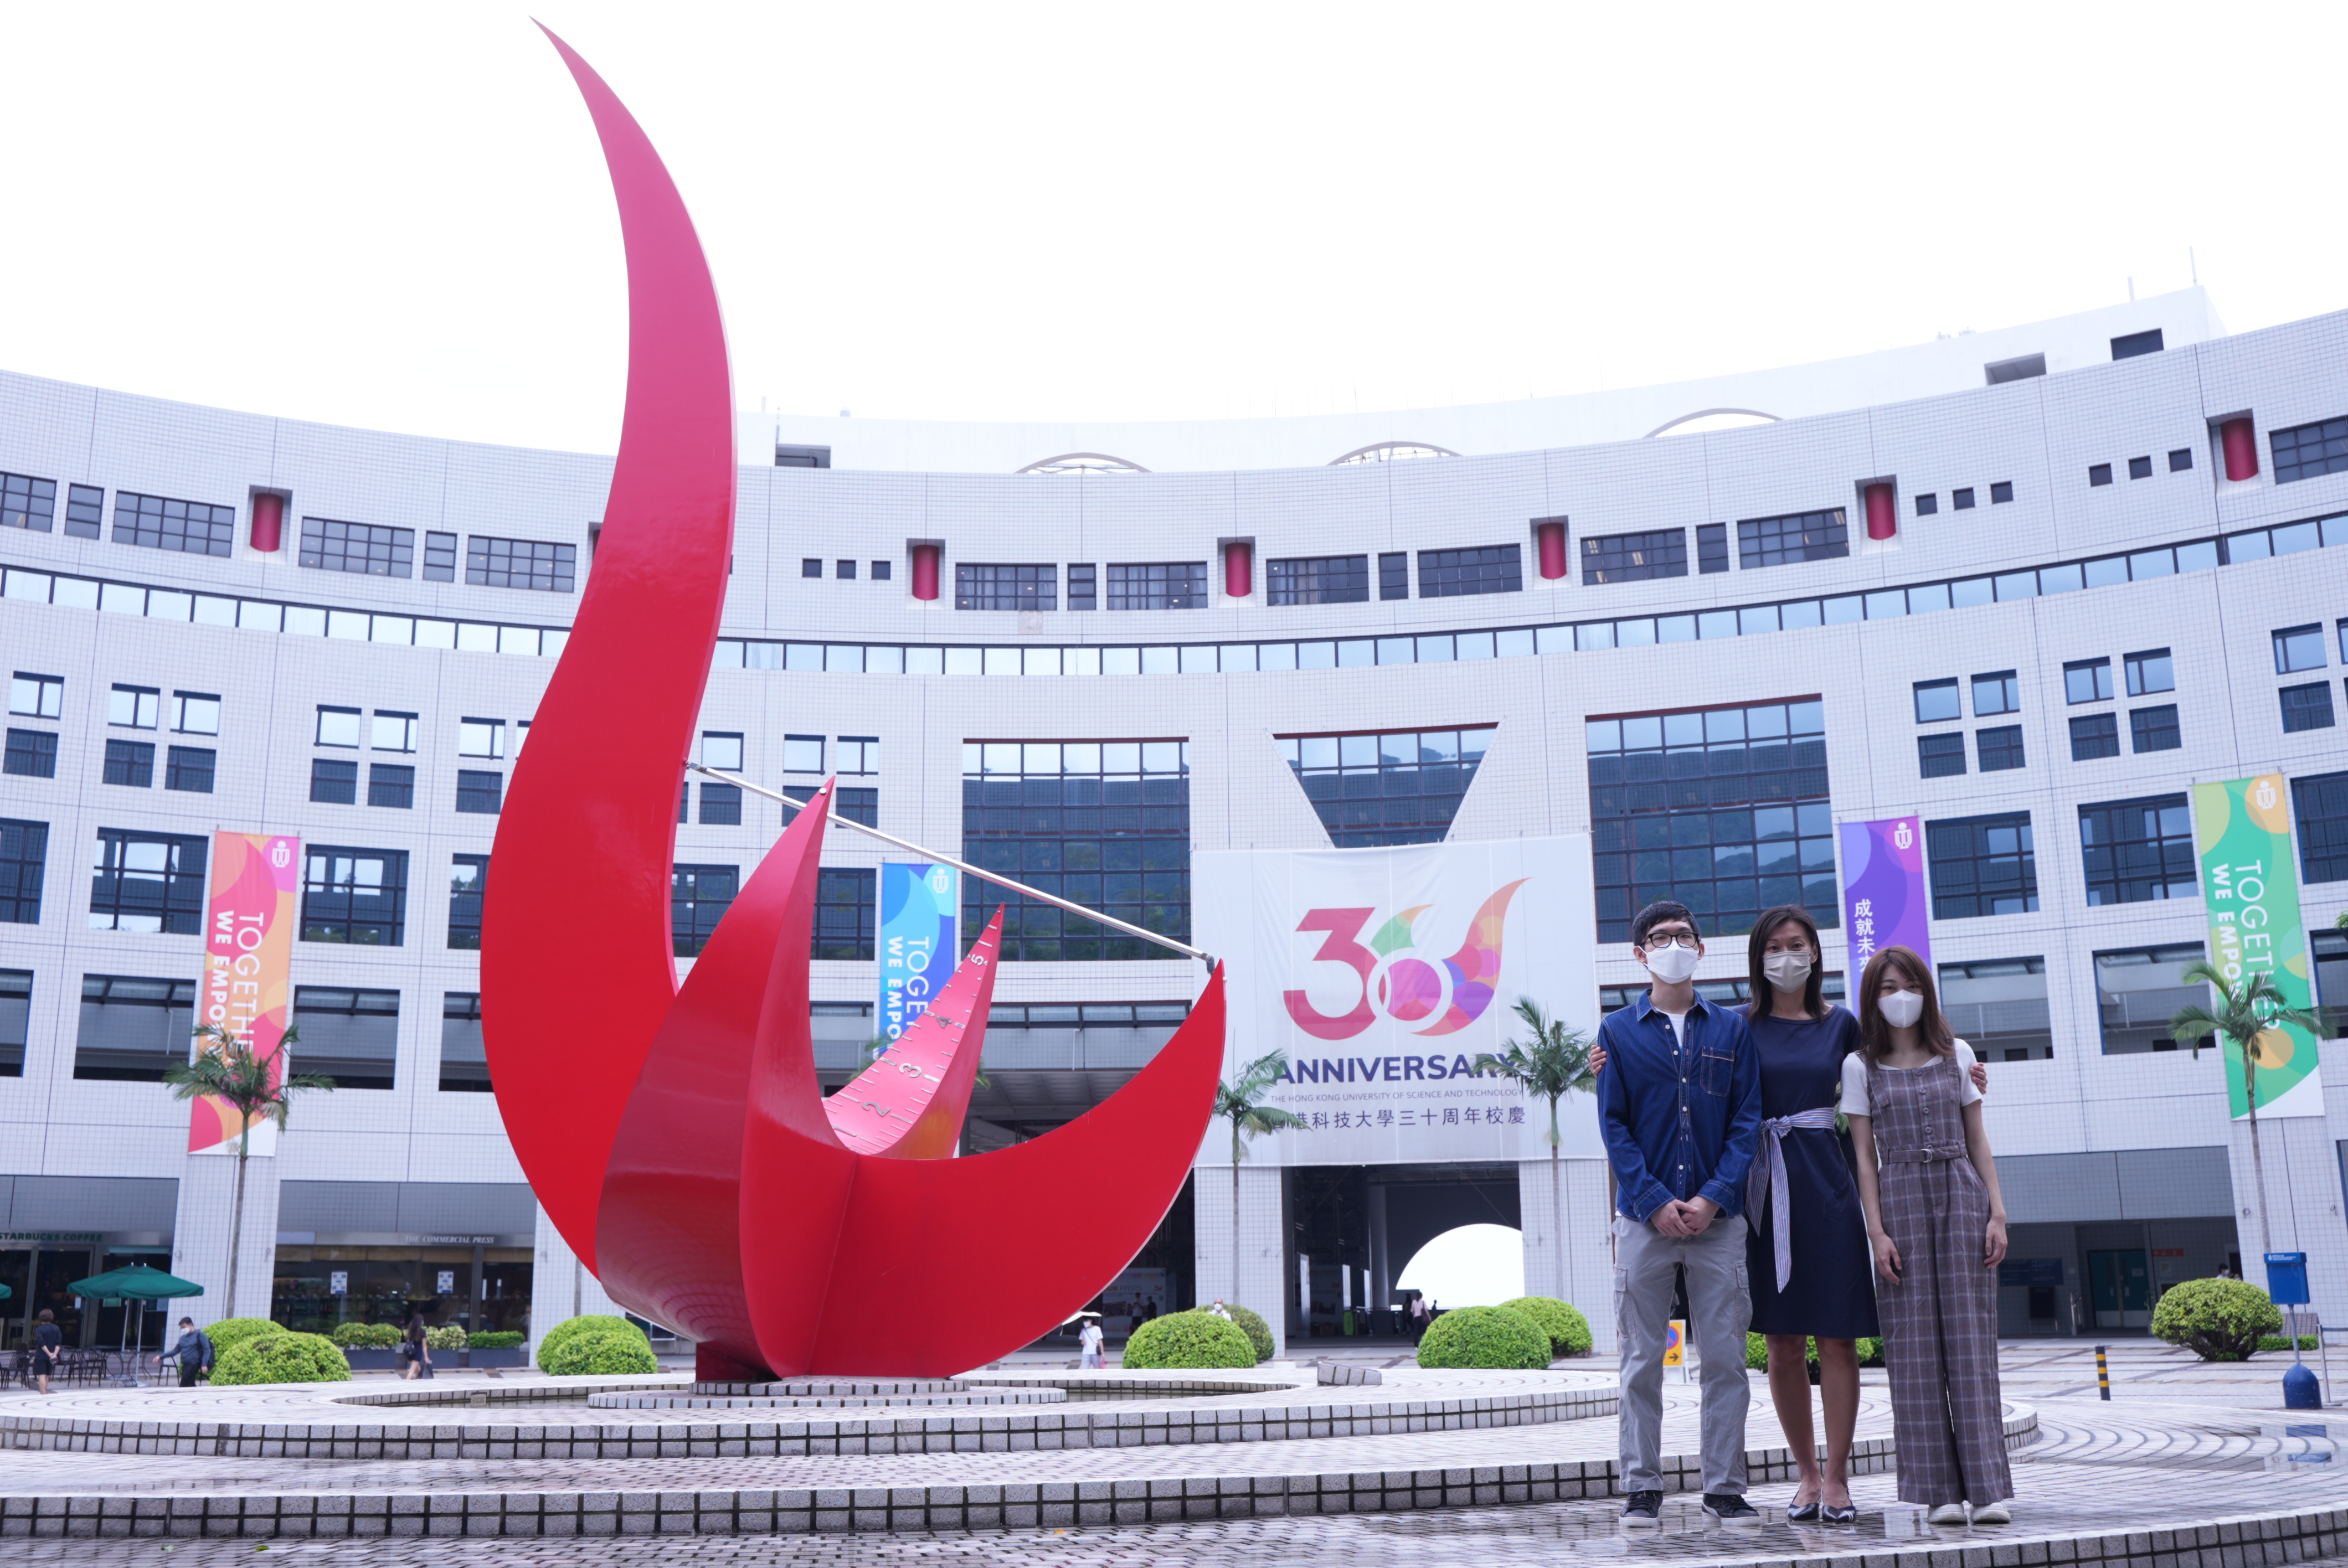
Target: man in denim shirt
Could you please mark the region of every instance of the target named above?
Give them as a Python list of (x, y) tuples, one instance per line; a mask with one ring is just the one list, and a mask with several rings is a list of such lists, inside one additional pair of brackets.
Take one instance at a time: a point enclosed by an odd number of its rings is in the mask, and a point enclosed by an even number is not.
[(1744, 1016), (1695, 996), (1692, 979), (1704, 950), (1692, 914), (1684, 905), (1663, 900), (1641, 910), (1630, 927), (1635, 954), (1651, 972), (1650, 990), (1601, 1022), (1598, 1041), (1606, 1053), (1598, 1090), (1601, 1130), (1618, 1189), (1614, 1304), (1620, 1354), (1620, 1489), (1628, 1494), (1625, 1524), (1658, 1524), (1663, 1485), (1660, 1463), (1662, 1367), (1677, 1266), (1685, 1269), (1693, 1338), (1701, 1358), (1703, 1508), (1725, 1522), (1757, 1520), (1746, 1498), (1745, 1433), (1749, 1394), (1744, 1349), (1751, 1309), (1746, 1270), (1745, 1182), (1757, 1145), (1762, 1103), (1756, 1047)]

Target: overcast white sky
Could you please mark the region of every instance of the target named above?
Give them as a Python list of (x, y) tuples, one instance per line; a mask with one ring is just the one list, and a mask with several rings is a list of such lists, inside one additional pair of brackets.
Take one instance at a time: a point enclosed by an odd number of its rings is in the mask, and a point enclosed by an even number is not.
[[(1164, 418), (1425, 405), (1642, 384), (1828, 357), (2083, 309), (2188, 283), (2188, 249), (2235, 332), (2348, 306), (2336, 78), (2348, 7), (1959, 6), (1153, 5), (627, 5), (546, 0), (538, 10), (611, 79), (662, 149), (697, 220), (727, 313), (737, 405), (856, 416)], [(401, 431), (597, 451), (614, 444), (625, 368), (622, 258), (596, 141), (566, 75), (519, 6), (63, 5), (1, 8), (0, 367), (196, 402)]]

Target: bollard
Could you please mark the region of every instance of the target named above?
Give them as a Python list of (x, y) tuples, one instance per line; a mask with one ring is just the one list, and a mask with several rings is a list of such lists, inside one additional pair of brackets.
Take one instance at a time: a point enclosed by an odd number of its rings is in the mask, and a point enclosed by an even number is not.
[(2107, 1346), (2098, 1344), (2096, 1348), (2096, 1355), (2099, 1396), (2102, 1400), (2108, 1402), (2111, 1397), (2108, 1368), (2106, 1359)]

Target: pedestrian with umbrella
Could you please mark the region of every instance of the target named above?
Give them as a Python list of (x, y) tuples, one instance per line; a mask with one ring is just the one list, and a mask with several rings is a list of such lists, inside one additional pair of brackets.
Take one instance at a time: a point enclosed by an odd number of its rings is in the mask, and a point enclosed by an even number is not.
[[(100, 1303), (119, 1302), (125, 1305), (122, 1344), (123, 1359), (131, 1383), (136, 1384), (136, 1360), (128, 1351), (131, 1314), (128, 1309), (130, 1303), (138, 1303), (143, 1345), (143, 1315), (147, 1302), (170, 1298), (202, 1296), (203, 1286), (142, 1264), (135, 1264), (70, 1283), (67, 1288), (73, 1295)], [(187, 1373), (183, 1358), (182, 1386), (192, 1386), (193, 1378)], [(210, 1365), (209, 1340), (199, 1366)], [(183, 1327), (192, 1327), (191, 1322), (183, 1319)]]

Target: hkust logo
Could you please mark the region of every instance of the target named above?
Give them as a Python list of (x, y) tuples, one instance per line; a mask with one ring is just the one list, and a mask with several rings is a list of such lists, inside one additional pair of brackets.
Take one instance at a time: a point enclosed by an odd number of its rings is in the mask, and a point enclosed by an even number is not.
[(1296, 932), (1323, 934), (1312, 962), (1342, 966), (1353, 974), (1344, 986), (1350, 1005), (1336, 1014), (1319, 1010), (1303, 988), (1283, 991), (1283, 1000), (1292, 1021), (1313, 1039), (1328, 1041), (1350, 1040), (1384, 1018), (1421, 1037), (1441, 1037), (1468, 1028), (1489, 1009), (1500, 971), (1507, 917), (1512, 898), (1529, 878), (1520, 878), (1494, 890), (1470, 919), (1458, 947), (1447, 958), (1421, 956), (1421, 941), (1439, 941), (1445, 927), (1431, 903), (1403, 909), (1377, 927), (1365, 944), (1360, 938), (1379, 912), (1374, 907), (1329, 907), (1310, 909), (1296, 925)]

